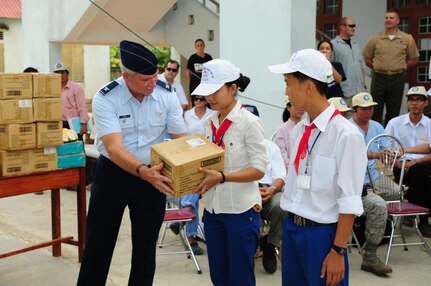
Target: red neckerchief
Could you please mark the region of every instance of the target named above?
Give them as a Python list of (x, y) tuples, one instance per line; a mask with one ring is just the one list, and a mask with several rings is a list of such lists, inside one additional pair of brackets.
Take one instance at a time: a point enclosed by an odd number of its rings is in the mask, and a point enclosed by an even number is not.
[(232, 123), (232, 121), (226, 118), (225, 118), (218, 129), (217, 130), (212, 121), (211, 122), (211, 126), (213, 135), (212, 138), (213, 143), (217, 144), (217, 145), (223, 147), (221, 148), (225, 149), (225, 144), (224, 146), (223, 138), (225, 133), (231, 125)]
[[(294, 162), (294, 167), (297, 175), (298, 175), (299, 165), (300, 160), (304, 159), (306, 157), (308, 145), (309, 138), (311, 134), (311, 131), (317, 127), (314, 123), (309, 126), (306, 126), (305, 132), (304, 132), (300, 141), (296, 155)], [(339, 110), (336, 109), (330, 118), (328, 122), (337, 115), (341, 114), (340, 113)]]

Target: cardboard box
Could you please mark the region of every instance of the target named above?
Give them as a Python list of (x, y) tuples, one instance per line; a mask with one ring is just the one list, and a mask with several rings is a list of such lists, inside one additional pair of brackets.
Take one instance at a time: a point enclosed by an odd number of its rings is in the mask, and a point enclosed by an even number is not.
[(34, 98), (33, 101), (33, 121), (62, 121), (62, 105), (61, 98)]
[(4, 73), (0, 75), (0, 99), (32, 99), (32, 75), (29, 73), (11, 74), (13, 73)]
[(49, 147), (63, 145), (63, 139), (62, 124), (61, 120), (56, 122), (36, 122), (36, 144), (37, 148)]
[(0, 124), (23, 123), (29, 123), (33, 122), (33, 108), (32, 99), (25, 99), (21, 100), (0, 100)]
[(13, 151), (8, 151), (0, 150), (0, 170), (2, 176), (10, 176), (26, 174), (31, 173), (31, 161), (30, 154), (29, 150)]
[(61, 75), (54, 73), (33, 73), (33, 97), (36, 98), (57, 97), (61, 97)]
[(54, 147), (48, 147), (50, 148), (33, 149), (29, 150), (30, 154), (30, 164), (31, 172), (36, 172), (49, 171), (57, 169), (57, 157), (56, 148)]
[(57, 154), (59, 157), (62, 156), (76, 154), (84, 153), (83, 141), (75, 141), (75, 142), (71, 142), (65, 143), (64, 144), (57, 147)]
[(58, 168), (80, 167), (82, 167), (86, 165), (85, 157), (85, 153), (82, 153), (78, 154), (74, 154), (62, 156), (58, 156)]
[(203, 167), (219, 171), (224, 171), (224, 150), (208, 140), (203, 136), (199, 134), (195, 134), (151, 146), (151, 165), (164, 164), (164, 168), (161, 173), (173, 180), (173, 184), (169, 186), (176, 192), (175, 198), (191, 193), (204, 178), (204, 174), (199, 171), (199, 167)]
[(33, 122), (28, 124), (18, 124), (0, 125), (0, 150), (16, 150), (29, 149), (36, 148), (36, 126)]

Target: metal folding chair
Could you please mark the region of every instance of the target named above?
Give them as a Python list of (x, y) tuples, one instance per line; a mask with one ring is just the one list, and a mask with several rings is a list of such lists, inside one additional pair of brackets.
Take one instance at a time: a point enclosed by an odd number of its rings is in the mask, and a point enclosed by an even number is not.
[[(389, 237), (389, 241), (385, 264), (388, 264), (392, 247), (399, 246), (404, 246), (404, 250), (408, 250), (407, 245), (424, 245), (429, 255), (431, 256), (431, 249), (419, 230), (418, 225), (418, 216), (429, 214), (429, 209), (415, 204), (404, 201), (403, 181), (405, 164), (404, 148), (397, 138), (384, 134), (375, 137), (367, 144), (367, 153), (374, 155), (372, 160), (377, 160), (374, 169), (379, 173), (379, 177), (376, 181), (371, 180), (372, 187), (374, 192), (382, 197), (387, 202), (388, 212), (388, 218), (391, 224), (391, 233)], [(414, 227), (416, 232), (420, 239), (420, 242), (407, 242), (404, 235), (402, 223), (398, 220), (409, 216), (414, 218)], [(401, 169), (400, 178), (398, 184), (394, 182), (393, 168), (398, 159), (401, 163)], [(367, 171), (371, 179), (373, 171), (368, 164)], [(403, 243), (394, 243), (394, 238), (401, 238)], [(395, 233), (398, 223), (399, 233)]]
[[(163, 229), (158, 242), (157, 246), (160, 248), (165, 248), (169, 246), (180, 246), (185, 250), (171, 251), (158, 251), (157, 254), (162, 255), (182, 254), (186, 254), (188, 259), (192, 258), (197, 270), (197, 274), (202, 274), (202, 271), (186, 235), (186, 222), (193, 220), (196, 216), (192, 212), (185, 210), (181, 210), (181, 204), (180, 199), (175, 199), (168, 200), (164, 218), (163, 222), (164, 226), (161, 228)], [(180, 223), (180, 231), (178, 235), (179, 239), (173, 242), (167, 243), (164, 242), (165, 237), (167, 228), (170, 223)], [(178, 202), (174, 201), (177, 200)]]

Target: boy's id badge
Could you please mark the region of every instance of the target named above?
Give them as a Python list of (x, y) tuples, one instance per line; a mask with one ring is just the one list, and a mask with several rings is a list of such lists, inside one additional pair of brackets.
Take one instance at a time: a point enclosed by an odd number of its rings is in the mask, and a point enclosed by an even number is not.
[(310, 189), (311, 185), (311, 176), (309, 175), (299, 175), (297, 181), (297, 187), (303, 189)]

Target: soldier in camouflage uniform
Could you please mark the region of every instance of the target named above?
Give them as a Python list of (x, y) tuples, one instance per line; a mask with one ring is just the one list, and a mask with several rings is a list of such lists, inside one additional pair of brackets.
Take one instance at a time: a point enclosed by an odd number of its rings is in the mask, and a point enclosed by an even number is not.
[[(392, 273), (392, 268), (384, 263), (377, 257), (376, 250), (383, 237), (386, 226), (387, 216), (387, 206), (385, 201), (379, 196), (374, 193), (370, 185), (370, 180), (367, 171), (364, 182), (364, 190), (362, 196), (363, 207), (366, 218), (365, 233), (365, 243), (362, 260), (361, 269), (375, 274), (380, 276), (384, 276), (389, 273)], [(373, 113), (373, 106), (377, 104), (373, 101), (372, 97), (369, 93), (361, 92), (352, 97), (352, 107), (354, 112), (353, 116), (350, 120), (359, 130), (363, 134), (366, 145), (373, 138), (378, 135), (383, 134), (384, 130), (381, 124), (375, 121), (371, 120)], [(373, 182), (379, 180), (379, 173), (375, 170), (371, 174)], [(375, 160), (369, 160), (370, 169), (374, 169)]]

